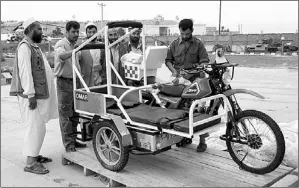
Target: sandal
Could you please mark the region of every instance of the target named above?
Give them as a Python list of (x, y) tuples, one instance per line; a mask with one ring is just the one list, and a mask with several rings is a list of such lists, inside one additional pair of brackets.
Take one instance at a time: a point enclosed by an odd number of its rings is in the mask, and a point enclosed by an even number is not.
[(41, 163), (37, 163), (29, 167), (24, 167), (24, 171), (27, 172), (29, 172), (37, 174), (45, 174), (49, 173), (49, 170), (44, 167)]
[(206, 151), (207, 147), (207, 144), (205, 143), (199, 143), (199, 145), (197, 147), (197, 152), (202, 152)]
[(47, 157), (45, 157), (41, 155), (40, 154), (37, 158), (37, 162), (41, 163), (45, 163), (52, 162), (52, 159)]

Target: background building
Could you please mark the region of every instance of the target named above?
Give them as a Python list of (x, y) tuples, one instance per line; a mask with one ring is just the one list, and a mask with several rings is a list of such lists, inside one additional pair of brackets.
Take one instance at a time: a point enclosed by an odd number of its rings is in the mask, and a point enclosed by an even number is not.
[(216, 35), (216, 32), (217, 28), (215, 27), (206, 27), (206, 35)]

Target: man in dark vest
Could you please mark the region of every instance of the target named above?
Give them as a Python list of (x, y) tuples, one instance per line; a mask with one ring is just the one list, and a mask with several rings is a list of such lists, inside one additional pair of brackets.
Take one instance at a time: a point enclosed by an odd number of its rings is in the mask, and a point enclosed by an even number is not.
[(36, 44), (42, 42), (42, 29), (38, 21), (32, 18), (24, 22), (23, 23), (25, 37), (19, 44), (16, 51), (16, 58), (15, 60), (10, 95), (18, 97), (22, 119), (25, 123), (25, 133), (23, 153), (27, 158), (26, 165), (23, 171), (39, 174), (44, 174), (49, 173), (49, 170), (44, 167), (41, 163), (52, 162), (51, 158), (44, 157), (39, 154), (46, 132), (46, 124), (50, 119), (54, 119), (58, 117), (57, 103), (57, 99), (53, 73), (45, 56)]
[[(58, 103), (59, 119), (60, 125), (63, 144), (67, 152), (75, 152), (77, 147), (86, 147), (86, 145), (76, 141), (76, 137), (73, 133), (77, 132), (77, 128), (78, 124), (79, 114), (74, 111), (73, 89), (73, 79), (76, 79), (76, 87), (78, 88), (82, 87), (78, 78), (79, 77), (73, 78), (72, 65), (72, 51), (77, 47), (76, 43), (78, 39), (79, 35), (80, 24), (76, 21), (70, 21), (66, 23), (66, 37), (62, 39), (57, 42), (54, 48), (55, 53), (54, 62), (54, 75), (57, 76), (57, 89)], [(76, 67), (80, 73), (81, 71), (80, 66), (78, 60), (76, 63)]]

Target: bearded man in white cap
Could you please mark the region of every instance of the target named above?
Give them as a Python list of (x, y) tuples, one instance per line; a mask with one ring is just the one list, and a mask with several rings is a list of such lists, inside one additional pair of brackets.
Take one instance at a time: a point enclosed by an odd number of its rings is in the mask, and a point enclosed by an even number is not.
[(26, 165), (23, 171), (39, 174), (44, 174), (49, 173), (49, 170), (44, 167), (42, 163), (51, 162), (53, 159), (39, 155), (44, 139), (46, 131), (46, 123), (50, 120), (58, 117), (56, 89), (54, 83), (54, 76), (47, 60), (41, 49), (36, 45), (42, 41), (42, 29), (39, 22), (32, 18), (31, 18), (23, 22), (24, 32), (25, 37), (19, 44), (16, 51), (16, 58), (15, 60), (10, 95), (18, 97), (22, 119), (25, 123), (25, 133), (23, 153), (27, 158)]

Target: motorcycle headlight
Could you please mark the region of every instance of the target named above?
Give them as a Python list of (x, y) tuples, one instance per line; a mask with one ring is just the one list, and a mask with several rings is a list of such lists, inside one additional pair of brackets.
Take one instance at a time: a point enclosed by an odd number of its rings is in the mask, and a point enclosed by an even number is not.
[(232, 79), (232, 77), (229, 70), (227, 70), (223, 73), (222, 80), (225, 85), (229, 85)]

